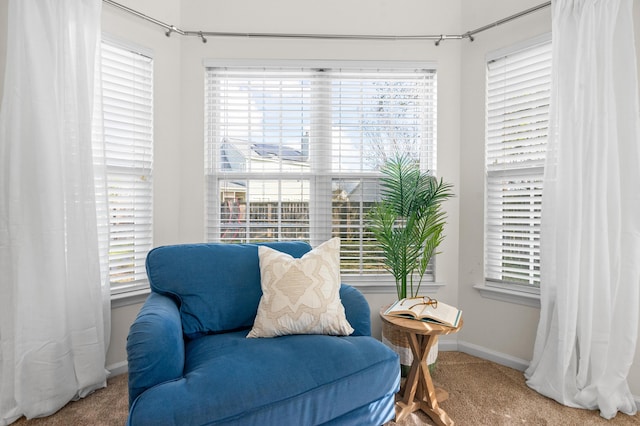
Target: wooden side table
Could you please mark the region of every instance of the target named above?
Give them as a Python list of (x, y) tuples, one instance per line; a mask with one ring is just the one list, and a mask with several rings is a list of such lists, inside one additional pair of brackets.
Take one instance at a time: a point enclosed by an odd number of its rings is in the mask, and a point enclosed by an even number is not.
[(447, 426), (454, 425), (454, 421), (438, 405), (438, 401), (442, 402), (448, 398), (448, 392), (440, 388), (436, 389), (433, 384), (426, 360), (429, 351), (437, 340), (439, 335), (454, 334), (462, 328), (463, 322), (461, 317), (458, 327), (454, 328), (433, 323), (392, 316), (383, 315), (388, 307), (383, 307), (380, 311), (381, 320), (407, 335), (413, 358), (412, 365), (405, 384), (396, 398), (396, 422), (400, 421), (414, 411), (421, 410), (427, 414), (437, 425)]

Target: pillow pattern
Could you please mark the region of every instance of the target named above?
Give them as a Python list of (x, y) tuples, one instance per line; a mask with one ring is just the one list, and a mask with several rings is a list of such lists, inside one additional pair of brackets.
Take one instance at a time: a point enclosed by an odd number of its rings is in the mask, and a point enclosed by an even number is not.
[(287, 254), (261, 245), (258, 250), (261, 279), (262, 295), (253, 327), (246, 337), (271, 337), (294, 334), (311, 334), (350, 335), (354, 330), (346, 319), (344, 308), (339, 297), (340, 281), (340, 238), (333, 238), (297, 259)]

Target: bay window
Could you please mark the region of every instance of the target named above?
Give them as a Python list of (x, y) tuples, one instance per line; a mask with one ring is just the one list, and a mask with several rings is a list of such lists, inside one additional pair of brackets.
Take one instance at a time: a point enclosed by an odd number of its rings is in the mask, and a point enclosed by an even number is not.
[(212, 242), (253, 242), (297, 239), (307, 241), (315, 246), (336, 235), (341, 238), (342, 274), (355, 275), (379, 274), (383, 272), (381, 253), (366, 226), (368, 208), (378, 199), (379, 166), (393, 153), (407, 153), (420, 161), (421, 167), (436, 172), (436, 73), (433, 67), (402, 64), (388, 67), (379, 63), (320, 64), (261, 66), (244, 63), (237, 65), (209, 63), (206, 72), (205, 114), (206, 239)]

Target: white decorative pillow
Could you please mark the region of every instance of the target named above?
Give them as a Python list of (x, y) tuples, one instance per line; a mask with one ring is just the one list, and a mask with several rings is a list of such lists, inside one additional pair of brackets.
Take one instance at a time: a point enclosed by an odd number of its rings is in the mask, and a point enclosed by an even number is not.
[(348, 322), (339, 295), (340, 281), (340, 238), (333, 238), (307, 253), (299, 259), (262, 245), (258, 249), (261, 278), (262, 295), (253, 327), (246, 337), (271, 337), (294, 334), (311, 334), (350, 335), (354, 330)]

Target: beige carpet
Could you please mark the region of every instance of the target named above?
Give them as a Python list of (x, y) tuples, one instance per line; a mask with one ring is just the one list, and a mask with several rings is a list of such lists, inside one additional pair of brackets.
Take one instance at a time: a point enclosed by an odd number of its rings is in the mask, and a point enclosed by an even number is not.
[(92, 426), (96, 425), (113, 426), (123, 426), (126, 422), (128, 411), (128, 401), (127, 374), (109, 378), (106, 388), (100, 389), (83, 399), (69, 403), (52, 416), (27, 420), (23, 417), (11, 425), (30, 426), (42, 425), (59, 426)]
[[(593, 425), (640, 425), (640, 413), (632, 417), (620, 413), (612, 420), (608, 421), (600, 417), (598, 411), (590, 411), (565, 407), (541, 395), (527, 387), (522, 372), (458, 352), (441, 352), (438, 357), (437, 364), (432, 376), (435, 386), (445, 388), (449, 393), (449, 398), (439, 405), (457, 425), (467, 425), (471, 426), (482, 425), (560, 425), (564, 426)], [(400, 423), (388, 422), (387, 426), (396, 425), (409, 426), (435, 424), (422, 412), (414, 413)]]
[[(632, 417), (619, 413), (613, 420), (607, 421), (599, 417), (599, 412), (568, 408), (538, 394), (527, 387), (522, 373), (518, 371), (458, 352), (440, 352), (433, 377), (435, 384), (448, 390), (449, 398), (440, 405), (458, 425), (476, 426), (481, 425), (560, 425), (564, 426), (593, 425), (640, 425), (640, 414)], [(128, 407), (127, 402), (126, 374), (109, 380), (107, 388), (99, 390), (82, 400), (70, 403), (54, 415), (47, 418), (28, 420), (23, 418), (13, 424), (22, 426), (41, 425), (63, 426), (98, 425), (125, 425)], [(414, 413), (401, 423), (389, 422), (386, 426), (434, 425), (423, 413)]]

